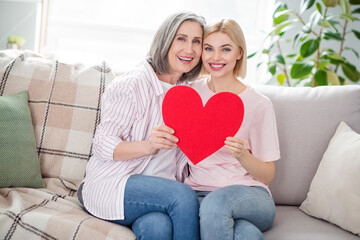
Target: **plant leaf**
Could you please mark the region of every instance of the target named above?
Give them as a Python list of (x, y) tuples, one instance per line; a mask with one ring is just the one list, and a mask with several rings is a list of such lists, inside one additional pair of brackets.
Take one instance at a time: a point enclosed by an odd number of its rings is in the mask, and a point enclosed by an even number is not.
[(283, 22), (276, 27), (274, 32), (277, 36), (278, 35), (282, 32), (282, 29), (292, 24), (294, 22), (290, 20)]
[(360, 5), (360, 0), (350, 0), (350, 4), (355, 5)]
[(327, 80), (330, 85), (341, 85), (341, 83), (337, 74), (331, 71), (328, 70), (326, 71), (327, 75)]
[(319, 57), (318, 65), (318, 69), (322, 69), (325, 70), (327, 66), (330, 61), (328, 59), (320, 58)]
[(344, 58), (338, 54), (336, 53), (332, 53), (334, 54), (329, 54), (324, 56), (329, 59), (330, 63), (336, 65), (343, 64), (347, 62), (345, 58)]
[(307, 41), (301, 46), (300, 51), (301, 56), (304, 58), (311, 56), (314, 52), (315, 53), (319, 46), (319, 40), (317, 39), (311, 39)]
[(359, 14), (360, 12), (360, 8), (358, 8), (354, 10), (353, 9), (352, 14)]
[(326, 8), (327, 7), (334, 7), (338, 4), (338, 0), (322, 0), (322, 1)]
[(346, 77), (348, 77), (351, 81), (355, 82), (359, 81), (360, 75), (357, 71), (355, 66), (348, 63), (345, 63), (340, 66), (342, 66), (342, 70)]
[(310, 25), (310, 27), (311, 29), (321, 21), (321, 14), (317, 13), (319, 12), (314, 11), (312, 15), (310, 17), (310, 21), (309, 19)]
[(347, 85), (348, 82), (347, 79), (344, 78), (340, 76), (338, 76), (339, 80), (341, 85)]
[(348, 0), (339, 0), (339, 5), (340, 5), (342, 9), (344, 14), (352, 15), (351, 14), (351, 6)]
[(352, 30), (352, 31), (356, 37), (360, 40), (360, 32), (356, 31), (357, 30)]
[(322, 5), (320, 3), (316, 3), (316, 7), (319, 13), (322, 14)]
[(276, 16), (279, 12), (284, 12), (282, 11), (288, 10), (288, 8), (286, 4), (282, 2), (278, 2), (276, 5), (276, 8), (273, 14), (273, 23), (276, 25), (281, 23), (289, 19), (289, 15), (287, 14)]
[(295, 62), (292, 67), (290, 73), (291, 78), (296, 79), (304, 78), (305, 77), (310, 74), (313, 68), (313, 65), (307, 63), (299, 62)]
[(292, 10), (285, 9), (281, 10), (280, 10), (274, 13), (273, 18), (274, 25), (275, 24), (279, 24), (283, 22), (288, 20), (290, 17), (290, 13), (295, 14), (297, 13)]
[(283, 74), (278, 74), (277, 76), (277, 80), (279, 83), (279, 84), (283, 86), (284, 83), (286, 78), (285, 74), (281, 73)]
[(313, 6), (315, 2), (315, 0), (302, 0), (300, 6), (300, 14), (301, 14), (305, 11)]
[(340, 17), (341, 18), (348, 21), (352, 22), (356, 20), (356, 18), (351, 15), (345, 14), (341, 14)]
[(257, 51), (255, 51), (255, 52), (247, 56), (247, 59), (249, 59), (256, 55), (257, 53)]
[(273, 65), (269, 67), (269, 71), (274, 77), (274, 75), (276, 72), (276, 65)]
[(285, 65), (285, 60), (283, 56), (279, 54), (280, 55), (276, 55), (275, 58), (276, 60), (275, 61), (281, 64)]
[(344, 58), (338, 54), (336, 53), (331, 53), (333, 54), (329, 54), (326, 56), (330, 59), (336, 60), (339, 61), (346, 62)]
[(330, 39), (339, 41), (343, 41), (345, 39), (343, 38), (342, 37), (340, 33), (336, 33), (328, 31), (326, 32), (324, 32), (324, 39), (328, 40)]
[(279, 24), (288, 20), (290, 16), (289, 17), (290, 10), (285, 10), (275, 13), (273, 18), (273, 22), (275, 25)]
[(325, 70), (317, 70), (314, 75), (315, 82), (317, 86), (319, 86), (328, 85), (327, 74)]
[(360, 57), (358, 52), (354, 49), (353, 48), (345, 47), (345, 50), (349, 50), (353, 52), (358, 59), (360, 58), (358, 57)]
[(311, 23), (308, 23), (302, 27), (302, 30), (303, 32), (309, 34), (307, 33), (311, 33)]
[(328, 23), (328, 26), (333, 28), (336, 32), (339, 32), (337, 28), (336, 29), (336, 25), (339, 25), (340, 27), (340, 23), (337, 21), (331, 20), (327, 20), (329, 21), (324, 21), (322, 22), (323, 26), (324, 26), (328, 27), (326, 26)]

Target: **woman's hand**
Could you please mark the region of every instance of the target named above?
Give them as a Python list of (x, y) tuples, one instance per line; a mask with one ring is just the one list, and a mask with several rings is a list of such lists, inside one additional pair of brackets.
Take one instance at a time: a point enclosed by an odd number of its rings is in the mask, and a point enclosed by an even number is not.
[(153, 155), (158, 153), (160, 149), (170, 149), (175, 147), (177, 142), (178, 142), (178, 138), (173, 135), (174, 134), (174, 130), (169, 127), (165, 125), (161, 125), (152, 128), (148, 142), (148, 147), (149, 155)]
[(231, 153), (233, 157), (240, 161), (243, 156), (247, 151), (247, 145), (248, 145), (247, 141), (239, 138), (233, 137), (227, 137), (225, 143), (225, 148), (228, 149)]
[(225, 147), (231, 152), (232, 156), (236, 158), (240, 163), (245, 170), (254, 178), (262, 182), (267, 185), (272, 181), (275, 175), (275, 162), (264, 162), (258, 159), (251, 154), (248, 150), (248, 142), (242, 139), (233, 137), (227, 137), (225, 143)]

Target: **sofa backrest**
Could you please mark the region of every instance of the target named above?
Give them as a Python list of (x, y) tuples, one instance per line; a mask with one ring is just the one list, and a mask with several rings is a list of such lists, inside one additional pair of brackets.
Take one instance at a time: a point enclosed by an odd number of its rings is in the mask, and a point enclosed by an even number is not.
[[(86, 66), (78, 64), (66, 64), (25, 51), (6, 50), (0, 52), (0, 96), (15, 93), (24, 90), (29, 90), (29, 106), (31, 110), (37, 146), (39, 153), (42, 174), (43, 178), (59, 178), (77, 185), (83, 179), (87, 162), (91, 155), (92, 141), (96, 127), (100, 120), (100, 100), (105, 87), (116, 76), (105, 62), (92, 66)], [(345, 121), (355, 132), (360, 132), (360, 86), (339, 86), (308, 88), (296, 88), (262, 85), (255, 85), (256, 89), (271, 99), (276, 113), (281, 153), (281, 159), (276, 162), (276, 176), (270, 187), (276, 203), (281, 204), (299, 205), (306, 197), (312, 179), (315, 174), (320, 161), (340, 121)]]
[(265, 86), (254, 86), (257, 90), (270, 98), (274, 106), (277, 122), (281, 155), (281, 159), (276, 162), (276, 176), (270, 186), (274, 199), (277, 204), (298, 205), (305, 199), (312, 180), (323, 155), (326, 150), (330, 140), (341, 121), (345, 121), (354, 131), (360, 133), (360, 85), (334, 86), (325, 86), (313, 88), (307, 87), (297, 87), (295, 88), (263, 85)]
[(24, 90), (29, 90), (29, 102), (35, 134), (35, 138), (40, 159), (42, 178), (60, 178), (77, 186), (84, 177), (86, 164), (91, 155), (92, 141), (96, 127), (100, 120), (100, 100), (106, 86), (115, 76), (105, 62), (92, 66), (86, 66), (78, 64), (67, 64), (37, 55), (31, 52), (25, 51), (6, 50), (0, 52), (0, 96), (15, 93)]

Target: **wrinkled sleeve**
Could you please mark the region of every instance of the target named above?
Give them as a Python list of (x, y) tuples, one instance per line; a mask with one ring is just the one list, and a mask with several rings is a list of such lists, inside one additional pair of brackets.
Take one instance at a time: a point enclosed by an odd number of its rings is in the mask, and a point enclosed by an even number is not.
[(102, 98), (101, 111), (101, 121), (97, 129), (93, 142), (93, 154), (99, 159), (106, 161), (113, 160), (113, 154), (115, 149), (119, 143), (125, 140), (127, 136), (129, 136), (131, 128), (135, 118), (135, 105), (131, 96), (130, 90), (122, 86), (118, 83), (114, 84), (110, 84), (104, 93)]
[(275, 161), (280, 159), (280, 155), (278, 135), (276, 120), (276, 118), (272, 103), (269, 101), (263, 103), (261, 107), (258, 109), (258, 113), (252, 125), (250, 132), (249, 139), (249, 143), (251, 150), (252, 154), (256, 157), (265, 162), (271, 161)]

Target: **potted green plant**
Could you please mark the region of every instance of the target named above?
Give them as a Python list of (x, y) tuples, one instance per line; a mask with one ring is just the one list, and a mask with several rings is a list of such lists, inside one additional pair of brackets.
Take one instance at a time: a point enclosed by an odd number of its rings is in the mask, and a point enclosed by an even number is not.
[(15, 34), (8, 37), (8, 39), (7, 48), (10, 49), (21, 49), (23, 44), (25, 43), (25, 39), (22, 36)]
[[(342, 85), (352, 82), (358, 82), (360, 78), (360, 74), (357, 66), (346, 59), (345, 55), (353, 54), (359, 60), (359, 49), (360, 43), (356, 46), (348, 46), (346, 41), (350, 35), (354, 35), (356, 40), (360, 40), (360, 32), (351, 27), (357, 25), (360, 20), (355, 16), (360, 13), (360, 8), (352, 10), (352, 5), (360, 4), (360, 0), (301, 0), (300, 5), (300, 10), (296, 11), (288, 8), (284, 2), (278, 1), (273, 16), (273, 23), (274, 27), (268, 35), (266, 40), (268, 43), (263, 49), (250, 55), (249, 59), (258, 53), (266, 55), (265, 60), (261, 61), (258, 65), (266, 64), (267, 69), (280, 85), (297, 86)], [(286, 54), (283, 49), (285, 45), (292, 50)]]

